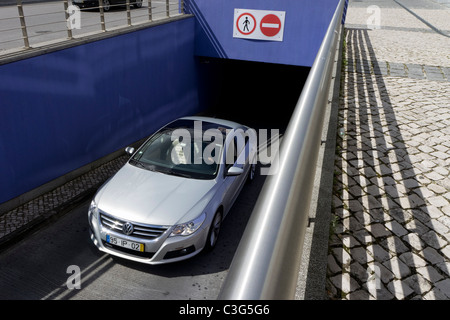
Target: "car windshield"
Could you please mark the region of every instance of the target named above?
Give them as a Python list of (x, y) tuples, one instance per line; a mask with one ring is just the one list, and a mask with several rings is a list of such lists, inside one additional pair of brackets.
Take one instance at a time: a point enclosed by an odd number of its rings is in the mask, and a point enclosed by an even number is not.
[[(194, 121), (178, 120), (155, 133), (136, 153), (130, 160), (130, 164), (149, 170), (167, 174), (197, 179), (214, 179), (218, 171), (224, 138), (225, 130), (230, 128), (224, 128), (212, 123), (202, 122), (201, 129), (194, 127)], [(218, 129), (212, 131), (208, 129)]]

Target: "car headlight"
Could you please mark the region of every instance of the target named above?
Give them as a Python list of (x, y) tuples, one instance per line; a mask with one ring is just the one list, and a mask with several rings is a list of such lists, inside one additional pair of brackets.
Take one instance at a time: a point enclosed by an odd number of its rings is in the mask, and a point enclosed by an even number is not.
[(203, 223), (206, 218), (206, 213), (202, 213), (200, 216), (193, 220), (182, 224), (177, 225), (174, 227), (170, 236), (187, 236), (192, 234), (199, 229), (199, 228)]
[(88, 213), (91, 215), (93, 215), (97, 220), (98, 216), (98, 208), (96, 203), (93, 199), (90, 205)]

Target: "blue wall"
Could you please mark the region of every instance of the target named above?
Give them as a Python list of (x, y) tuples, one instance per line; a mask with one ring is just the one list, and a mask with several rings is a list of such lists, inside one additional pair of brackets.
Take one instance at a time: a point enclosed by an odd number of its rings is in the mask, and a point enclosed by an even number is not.
[(11, 199), (147, 136), (167, 122), (177, 117), (198, 112), (198, 86), (196, 64), (194, 56), (194, 18), (189, 18), (138, 31), (0, 66), (0, 204)]
[[(195, 51), (197, 55), (202, 56), (284, 64), (311, 67), (338, 3), (338, 0), (186, 0), (187, 10), (196, 15), (196, 44)], [(286, 11), (284, 34), (283, 42), (250, 40), (233, 38), (233, 20), (235, 8), (265, 10)]]

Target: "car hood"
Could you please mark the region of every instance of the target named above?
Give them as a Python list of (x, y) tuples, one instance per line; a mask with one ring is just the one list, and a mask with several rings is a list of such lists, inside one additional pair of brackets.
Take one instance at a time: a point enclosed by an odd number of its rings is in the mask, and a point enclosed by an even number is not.
[(99, 210), (124, 220), (156, 225), (172, 225), (188, 221), (197, 217), (210, 201), (208, 195), (215, 184), (215, 180), (206, 180), (192, 179), (155, 172), (133, 166), (127, 163), (108, 182), (104, 184), (95, 197)]

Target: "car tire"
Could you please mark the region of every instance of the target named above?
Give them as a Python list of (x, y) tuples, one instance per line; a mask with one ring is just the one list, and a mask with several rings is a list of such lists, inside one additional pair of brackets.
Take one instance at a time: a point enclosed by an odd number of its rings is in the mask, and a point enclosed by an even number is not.
[(106, 12), (110, 11), (111, 7), (111, 5), (110, 0), (103, 0), (103, 11)]
[(136, 0), (134, 4), (135, 7), (137, 8), (141, 8), (143, 4), (143, 0)]
[(213, 250), (217, 243), (221, 227), (222, 221), (222, 213), (219, 209), (215, 215), (211, 223), (206, 241), (204, 249), (207, 253)]

